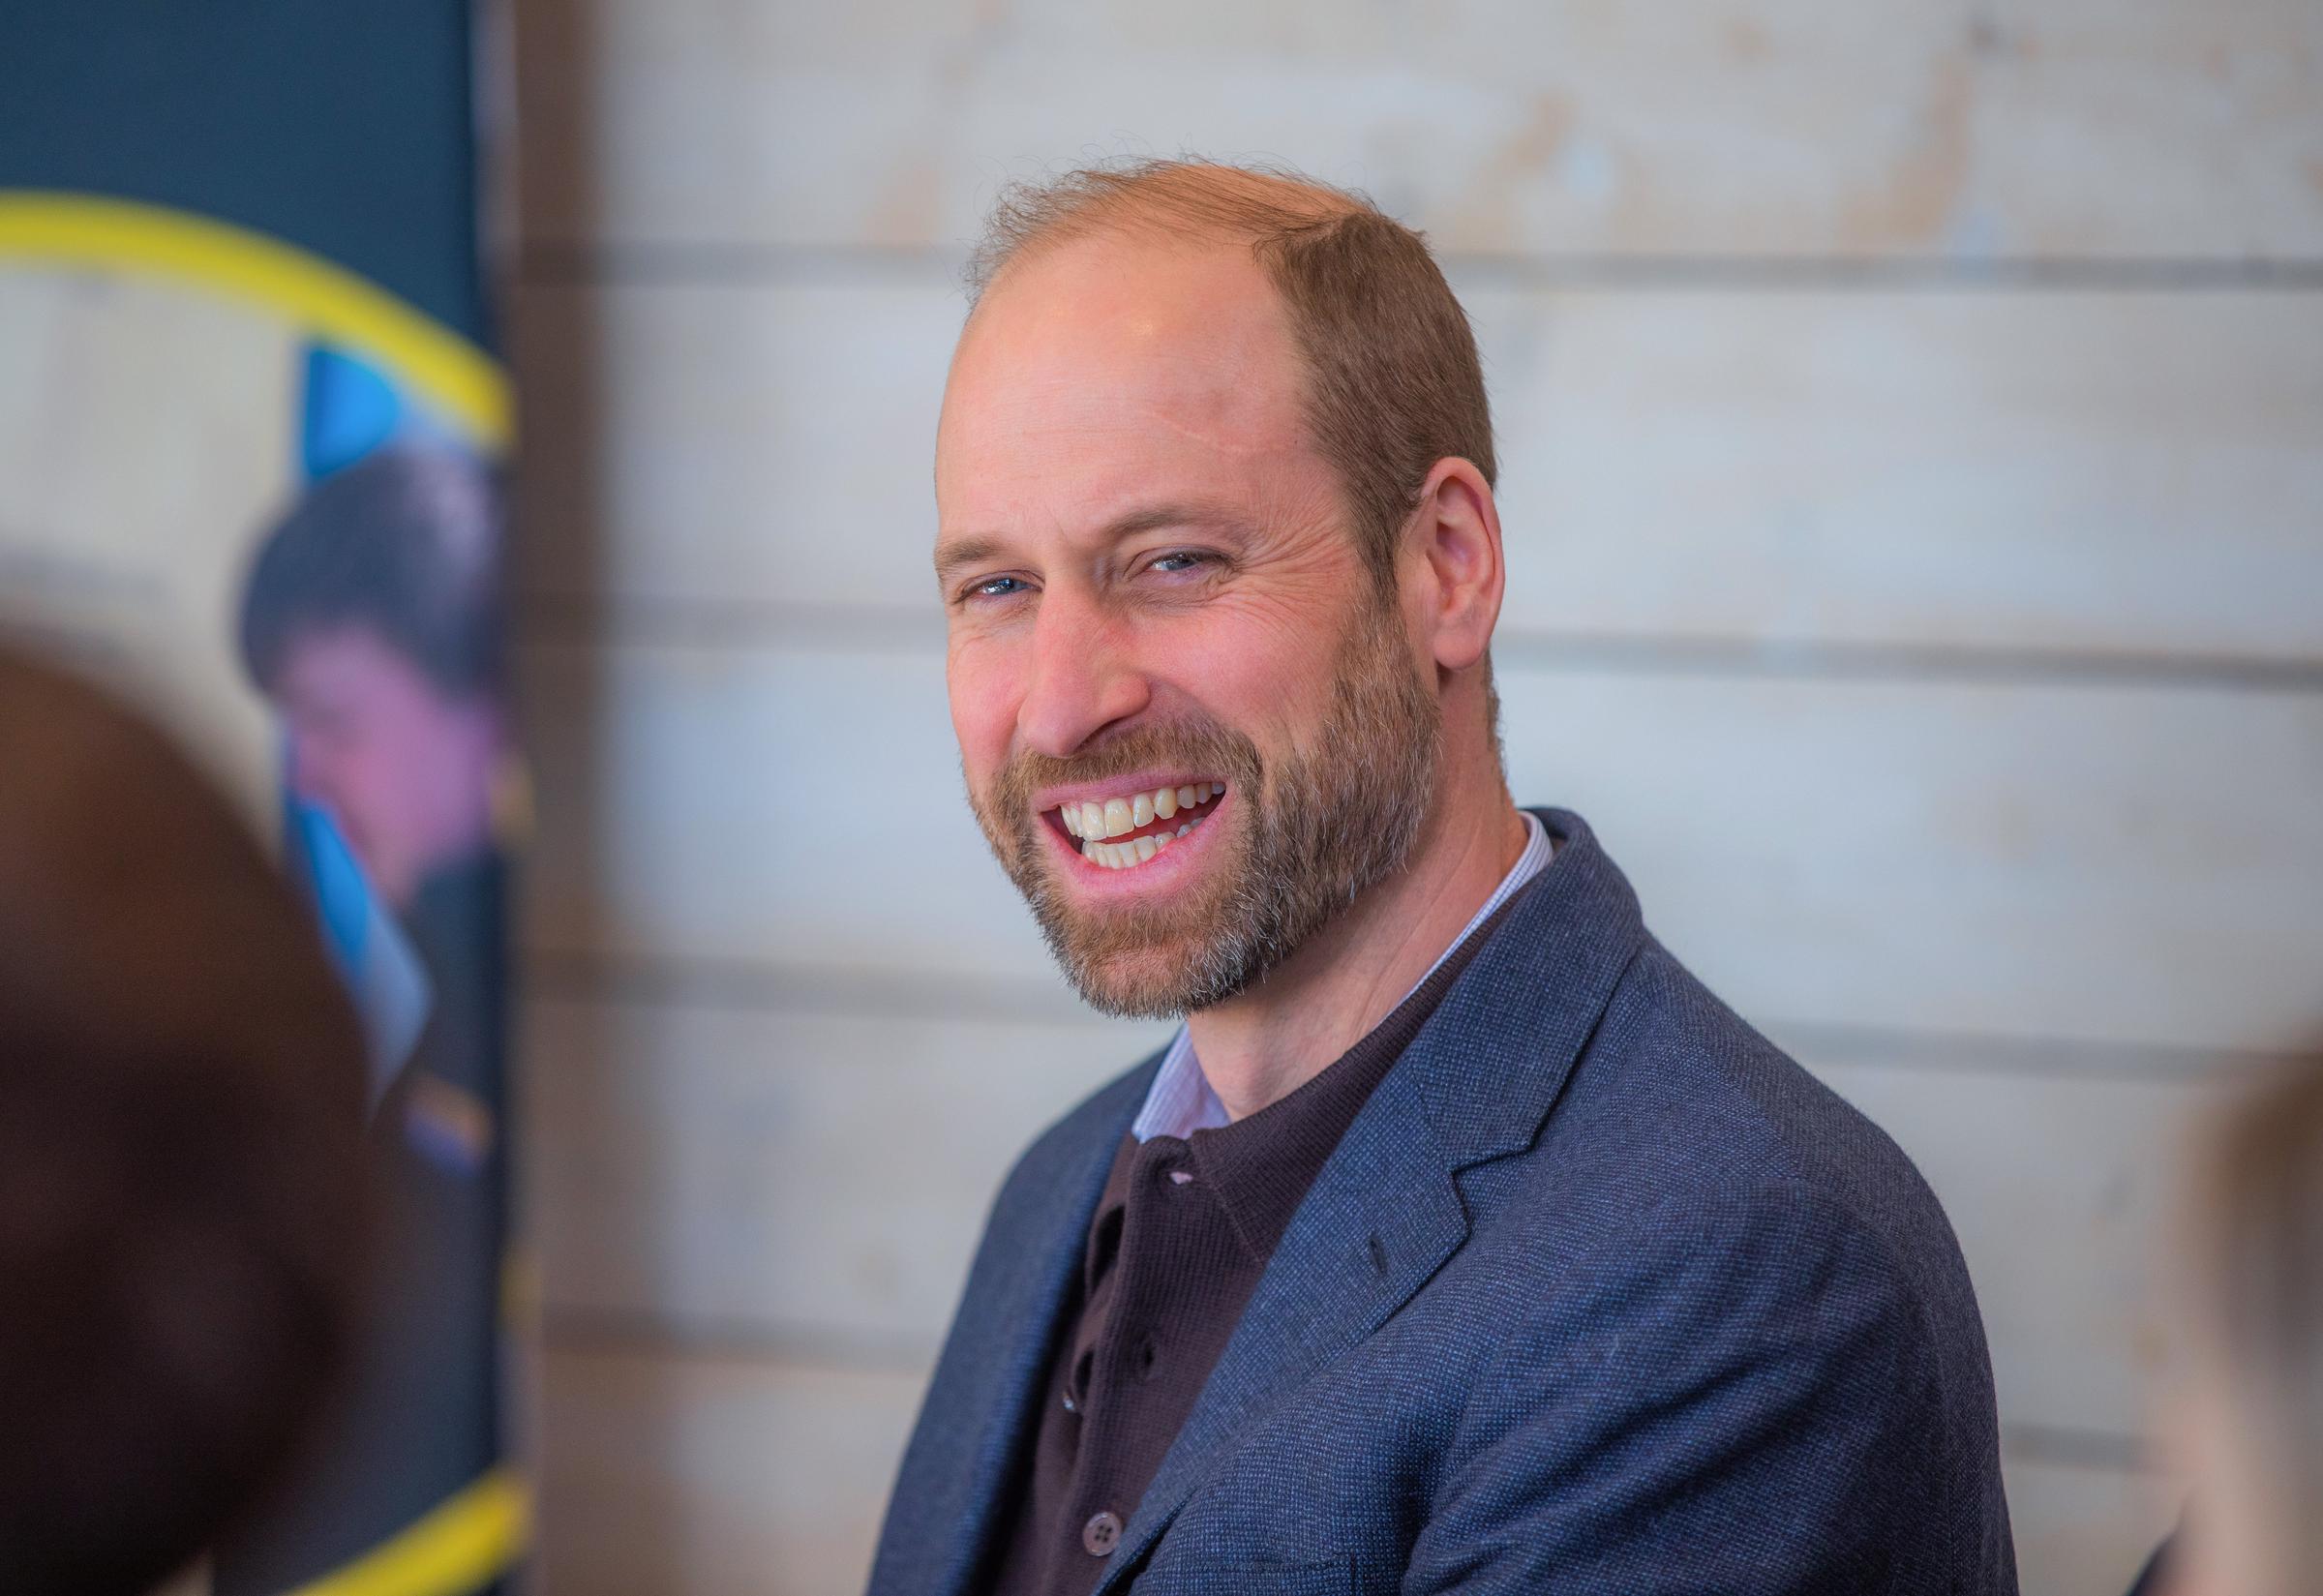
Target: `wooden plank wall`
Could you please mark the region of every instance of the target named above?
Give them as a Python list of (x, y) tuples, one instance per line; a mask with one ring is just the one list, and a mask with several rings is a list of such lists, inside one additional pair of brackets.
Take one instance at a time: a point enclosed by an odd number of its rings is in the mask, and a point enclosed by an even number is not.
[(1692, 10), (1546, 0), (1417, 7), (1377, 0), (907, 0), (838, 8), (770, 0), (529, 0), (516, 7), (525, 200), (515, 313), (528, 459), (521, 647), (544, 821), (528, 891), (526, 1115), (531, 1223), (545, 1267), (546, 1581), (553, 1595), (853, 1591), (892, 1466), (993, 1184), (1034, 1129), (1155, 1039), (1075, 1009), (964, 813), (943, 701), (927, 460), (965, 242), (998, 180), (1121, 150), (1276, 157), (1366, 189), (1433, 233), (1480, 326), (1502, 436), (1512, 582), (1498, 655), (1518, 793), (1588, 812), (1680, 955), (1904, 1142), (1944, 1195), (1975, 1272), (1994, 1343), (2025, 1588), (2064, 1596), (2116, 1592), (2177, 1509), (2152, 1442), (2150, 1407), (2168, 1343), (2149, 1281), (2171, 1149), (2189, 1114), (2254, 1061), (2323, 1047), (2323, 13), (2308, 0), (1732, 0)]

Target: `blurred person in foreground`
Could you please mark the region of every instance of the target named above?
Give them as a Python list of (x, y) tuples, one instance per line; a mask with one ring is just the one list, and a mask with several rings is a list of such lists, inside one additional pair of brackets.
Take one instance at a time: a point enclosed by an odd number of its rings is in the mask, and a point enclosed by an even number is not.
[[(1502, 771), (1489, 653), (1504, 582), (1489, 408), (1469, 325), (1420, 237), (1355, 196), (1291, 177), (1166, 161), (1079, 173), (1004, 196), (975, 267), (937, 437), (937, 572), (949, 620), (948, 689), (974, 813), (1081, 995), (1107, 1013), (1186, 1016), (1176, 1039), (1043, 1133), (1006, 1180), (899, 1476), (870, 1582), (877, 1596), (1169, 1592), (2013, 1592), (1988, 1356), (1967, 1272), (1937, 1201), (1893, 1142), (1710, 996), (1646, 931), (1630, 887), (1579, 815), (1514, 806)], [(1723, 815), (1705, 794), (1704, 826), (1783, 826), (1784, 815)]]
[(317, 481), (262, 538), (246, 588), (239, 630), (247, 671), (282, 715), (290, 791), (326, 814), (415, 949), (427, 978), (427, 1013), (407, 1057), (385, 1061), (372, 1132), (384, 1171), (384, 1235), (378, 1306), (347, 1403), (316, 1466), (279, 1512), (221, 1550), (216, 1572), (220, 1596), (257, 1596), (303, 1585), (396, 1548), (461, 1539), (466, 1524), (493, 1518), (505, 1492), (501, 1465), (499, 1306), (506, 1181), (502, 1053), (504, 866), (495, 818), (509, 758), (500, 692), (499, 521), (492, 481), (480, 464), (446, 444), (393, 442)]
[(0, 1589), (36, 1596), (137, 1596), (181, 1570), (288, 1474), (356, 1337), (363, 1230), (361, 1031), (304, 908), (215, 789), (160, 735), (101, 693), (68, 677), (0, 652)]
[(2176, 1426), (2195, 1490), (2184, 1524), (2138, 1587), (2157, 1596), (2312, 1596), (2323, 1591), (2323, 1064), (2309, 1062), (2268, 1081), (2231, 1105), (2198, 1140), (2181, 1223), (2178, 1269), (2188, 1330), (2190, 1376)]

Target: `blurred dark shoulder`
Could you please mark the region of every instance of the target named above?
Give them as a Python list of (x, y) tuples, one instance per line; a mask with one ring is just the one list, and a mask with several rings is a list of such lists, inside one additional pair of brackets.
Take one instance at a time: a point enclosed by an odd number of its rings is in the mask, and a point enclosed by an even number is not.
[(368, 1209), (362, 1156), (363, 1036), (303, 904), (222, 791), (167, 738), (119, 700), (70, 674), (0, 650), (0, 1549), (11, 1588), (137, 1593), (174, 1573), (277, 1481), (346, 1364), (356, 1330)]

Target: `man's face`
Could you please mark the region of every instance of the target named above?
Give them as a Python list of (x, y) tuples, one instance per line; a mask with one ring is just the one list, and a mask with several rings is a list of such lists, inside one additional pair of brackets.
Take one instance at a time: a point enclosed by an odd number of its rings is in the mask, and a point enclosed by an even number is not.
[(489, 846), (491, 780), (501, 738), (495, 708), (478, 698), (450, 696), (369, 625), (349, 624), (305, 630), (292, 638), (284, 654), (275, 692), (290, 743), (290, 782), (296, 794), (328, 811), (375, 887), (392, 904), (406, 907), (428, 873), (473, 858)]
[(1382, 594), (1356, 547), (1335, 474), (1309, 443), (1299, 409), (1300, 360), (1272, 287), (1241, 248), (1165, 251), (1147, 243), (1096, 238), (1019, 262), (986, 294), (956, 352), (938, 439), (939, 577), (949, 618), (948, 685), (973, 809), (999, 859), (1027, 898), (1069, 976), (1093, 1006), (1119, 1014), (1179, 1013), (1223, 1001), (1278, 964), (1407, 856), (1433, 801), (1439, 707), (1393, 594)]

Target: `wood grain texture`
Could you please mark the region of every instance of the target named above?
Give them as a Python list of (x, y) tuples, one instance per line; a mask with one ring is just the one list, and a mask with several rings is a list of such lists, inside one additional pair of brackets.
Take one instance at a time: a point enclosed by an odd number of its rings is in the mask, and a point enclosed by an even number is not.
[(2310, 256), (2323, 249), (2323, 115), (2316, 96), (2323, 20), (2304, 0), (2230, 0), (2202, 6), (2121, 0), (1919, 0), (1854, 10), (1741, 0), (1684, 15), (1578, 0), (1429, 8), (1307, 0), (1259, 7), (1211, 0), (1156, 11), (1125, 2), (909, 0), (840, 8), (769, 7), (738, 0), (527, 2), (518, 6), (528, 230), (532, 239), (815, 247), (950, 246), (971, 234), (996, 183), (1094, 156), (1130, 152), (1277, 159), (1367, 190), (1455, 253), (1946, 257)]
[(540, 1528), (535, 1577), (538, 1588), (569, 1596), (848, 1596), (862, 1589), (881, 1513), (920, 1398), (920, 1377), (655, 1348), (554, 1348), (544, 1360)]
[(2020, 1459), (2004, 1459), (2004, 1476), (2014, 1532), (2020, 1589), (2034, 1596), (2123, 1596), (2153, 1551), (2177, 1521), (2183, 1492), (2164, 1476)]
[(1035, 1026), (984, 1020), (891, 1019), (728, 1008), (540, 1000), (528, 1012), (525, 1113), (535, 1150), (530, 1206), (551, 1310), (617, 1321), (650, 1318), (747, 1337), (842, 1346), (892, 1368), (931, 1363), (1001, 1178), (1041, 1127), (1166, 1039), (1166, 1028), (1085, 1021)]
[(1889, 293), (1469, 293), (1495, 402), (1512, 586), (1501, 624), (1514, 632), (1734, 638), (1765, 642), (2322, 660), (2323, 520), (2323, 294), (1944, 292)]
[[(1506, 667), (1500, 672), (1512, 783), (1524, 801), (1560, 801), (1587, 816), (1640, 889), (1650, 924), (1719, 991), (1755, 1020), (2067, 1038), (2127, 1046), (2310, 1050), (2323, 1033), (2323, 834), (2312, 826), (2312, 795), (2323, 788), (2323, 694), (2064, 685), (2018, 687)], [(985, 850), (961, 796), (937, 655), (656, 647), (530, 649), (530, 700), (542, 815), (527, 919), (530, 946), (549, 954), (888, 969), (896, 982), (1011, 979), (1027, 998), (1059, 990), (1029, 917)]]
[[(2323, 673), (2323, 292), (1543, 292), (1463, 282), (1495, 402), (1510, 577), (1502, 631), (1561, 637), (2067, 651), (2307, 662)], [(763, 630), (818, 605), (893, 612), (893, 630), (941, 624), (928, 559), (936, 526), (929, 465), (946, 368), (963, 308), (956, 290), (931, 271), (855, 282), (531, 287), (519, 304), (529, 437), (542, 458), (588, 467), (541, 472), (531, 484), (525, 588), (532, 600)]]

